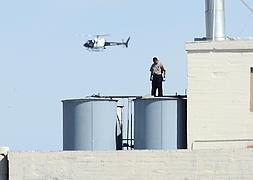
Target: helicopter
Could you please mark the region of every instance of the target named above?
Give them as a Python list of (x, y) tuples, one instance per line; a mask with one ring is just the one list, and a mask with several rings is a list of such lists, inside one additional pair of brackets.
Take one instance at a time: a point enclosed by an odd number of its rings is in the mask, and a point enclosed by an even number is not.
[(105, 36), (109, 36), (107, 35), (96, 35), (94, 39), (90, 40), (87, 41), (83, 46), (87, 48), (87, 50), (97, 51), (101, 51), (105, 49), (106, 49), (107, 46), (126, 46), (124, 47), (128, 48), (128, 43), (129, 45), (130, 36), (125, 43), (124, 41), (121, 42), (107, 42), (105, 38)]

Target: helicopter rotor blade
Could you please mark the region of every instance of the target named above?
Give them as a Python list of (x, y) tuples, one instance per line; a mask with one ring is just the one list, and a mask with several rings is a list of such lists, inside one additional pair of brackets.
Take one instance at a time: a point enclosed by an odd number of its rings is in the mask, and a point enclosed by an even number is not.
[(110, 36), (110, 34), (96, 34), (98, 35), (94, 35), (94, 37), (98, 37), (97, 38)]

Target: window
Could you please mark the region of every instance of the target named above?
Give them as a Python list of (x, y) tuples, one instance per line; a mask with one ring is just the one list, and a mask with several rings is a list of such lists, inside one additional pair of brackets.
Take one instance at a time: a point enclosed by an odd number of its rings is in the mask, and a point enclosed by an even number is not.
[(250, 111), (253, 112), (253, 67), (251, 67), (250, 72)]

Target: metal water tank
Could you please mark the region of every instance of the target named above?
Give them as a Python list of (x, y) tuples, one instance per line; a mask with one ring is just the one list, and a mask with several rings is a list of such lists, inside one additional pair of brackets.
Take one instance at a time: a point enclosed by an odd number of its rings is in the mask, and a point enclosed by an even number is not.
[(173, 97), (167, 98), (159, 97), (153, 98), (143, 98), (134, 100), (134, 149), (158, 149), (162, 150), (175, 149), (187, 149), (187, 142), (186, 111), (186, 99), (184, 98)]
[(63, 150), (88, 150), (92, 151), (107, 150), (116, 150), (116, 137), (115, 130), (116, 132), (117, 109), (117, 101), (109, 99), (96, 98), (92, 99), (80, 99), (66, 100), (62, 101), (63, 103)]

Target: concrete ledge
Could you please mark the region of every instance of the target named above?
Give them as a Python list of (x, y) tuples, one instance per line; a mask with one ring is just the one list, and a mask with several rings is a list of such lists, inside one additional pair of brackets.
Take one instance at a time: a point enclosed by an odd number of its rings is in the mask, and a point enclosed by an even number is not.
[(245, 52), (253, 52), (253, 40), (226, 40), (224, 41), (212, 41), (194, 42), (187, 42), (186, 45), (186, 51), (188, 51), (188, 53), (195, 52), (206, 52), (210, 51), (221, 52), (232, 52), (234, 51), (238, 53), (238, 51)]
[(9, 153), (10, 167), (10, 180), (17, 180), (23, 179), (28, 180), (41, 179), (54, 180), (112, 180), (127, 180), (131, 179), (142, 180), (152, 179), (156, 180), (173, 179), (182, 179), (186, 180), (193, 179), (253, 179), (253, 151), (248, 149), (240, 149), (236, 150), (208, 150), (186, 151), (138, 151), (104, 152), (17, 152), (13, 152)]
[(252, 148), (253, 143), (253, 139), (237, 139), (232, 140), (198, 140), (193, 142), (191, 146), (191, 150), (209, 149), (239, 149)]

